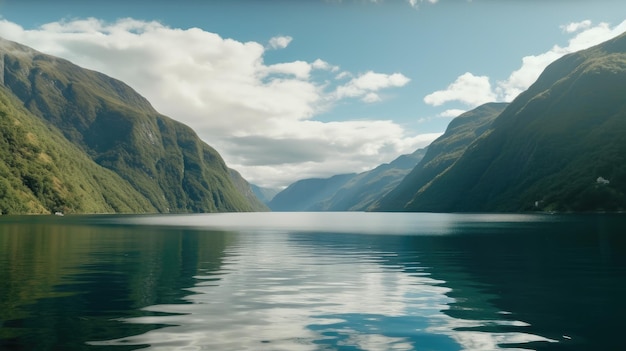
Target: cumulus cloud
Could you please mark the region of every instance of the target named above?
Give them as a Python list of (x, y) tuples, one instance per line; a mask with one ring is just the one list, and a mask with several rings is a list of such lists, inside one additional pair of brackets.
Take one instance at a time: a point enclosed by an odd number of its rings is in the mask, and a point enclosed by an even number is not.
[(307, 80), (311, 71), (314, 66), (306, 62), (302, 61), (293, 61), (295, 62), (281, 63), (272, 65), (267, 67), (267, 74), (281, 74), (292, 75), (297, 78)]
[(290, 44), (293, 39), (292, 37), (288, 36), (278, 36), (270, 39), (268, 44), (271, 49), (281, 49), (285, 48)]
[(569, 24), (561, 26), (562, 30), (566, 32), (567, 33), (571, 33), (579, 31), (585, 29), (589, 28), (592, 24), (593, 23), (589, 20), (583, 20), (585, 21), (577, 22), (569, 23)]
[(468, 112), (466, 110), (458, 109), (449, 109), (442, 112), (437, 116), (447, 118), (452, 117), (457, 117), (466, 112)]
[(360, 98), (365, 102), (376, 102), (382, 100), (376, 92), (382, 89), (394, 87), (401, 87), (407, 84), (411, 80), (400, 73), (388, 74), (382, 74), (369, 71), (350, 80), (348, 83), (337, 88), (335, 92), (335, 97), (338, 99), (349, 98)]
[(403, 87), (410, 80), (400, 73), (387, 74), (372, 72), (356, 75), (349, 72), (341, 73), (348, 81), (317, 81), (312, 70), (337, 72), (340, 68), (320, 59), (310, 62), (301, 60), (266, 64), (264, 58), (266, 50), (285, 48), (293, 38), (283, 36), (271, 38), (268, 45), (225, 38), (198, 28), (182, 29), (168, 27), (160, 23), (125, 19), (110, 23), (91, 18), (50, 23), (34, 29), (27, 29), (6, 20), (0, 20), (0, 36), (28, 45), (40, 51), (68, 59), (84, 67), (102, 72), (125, 82), (149, 99), (158, 111), (191, 126), (201, 138), (218, 150), (230, 166), (240, 171), (247, 179), (260, 185), (279, 186), (306, 177), (364, 170), (389, 161), (401, 153), (408, 153), (426, 144), (424, 140), (408, 134), (402, 127), (390, 121), (367, 121), (321, 122), (313, 120), (318, 113), (325, 112), (341, 99), (355, 98), (367, 102), (381, 101), (379, 94), (384, 89)]
[(374, 93), (367, 93), (361, 100), (367, 103), (372, 103), (381, 101), (382, 99), (378, 94)]
[(542, 53), (523, 57), (521, 67), (511, 73), (507, 79), (497, 82), (495, 87), (491, 85), (489, 76), (476, 76), (469, 72), (460, 76), (444, 90), (435, 91), (424, 98), (425, 103), (434, 106), (439, 106), (451, 102), (460, 102), (470, 107), (474, 107), (486, 102), (495, 101), (511, 101), (533, 84), (548, 65), (558, 59), (567, 54), (582, 50), (601, 43), (617, 36), (626, 31), (626, 20), (613, 27), (606, 23), (600, 23), (595, 25), (589, 20), (572, 23), (561, 26), (565, 34), (574, 35), (568, 41), (568, 45), (563, 47), (555, 44), (550, 50)]
[(332, 65), (325, 61), (320, 59), (316, 59), (311, 65), (314, 69), (324, 70), (333, 72), (337, 72), (339, 70), (339, 66)]
[(458, 101), (470, 106), (475, 106), (495, 100), (496, 96), (492, 89), (488, 76), (476, 76), (471, 73), (467, 72), (460, 76), (444, 90), (436, 91), (424, 97), (424, 102), (430, 105), (439, 106), (452, 101)]

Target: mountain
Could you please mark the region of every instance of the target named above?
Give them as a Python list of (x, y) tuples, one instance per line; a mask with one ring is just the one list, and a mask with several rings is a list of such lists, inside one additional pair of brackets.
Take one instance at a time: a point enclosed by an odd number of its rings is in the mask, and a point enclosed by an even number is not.
[(8, 93), (19, 100), (29, 113), (44, 121), (51, 130), (60, 131), (64, 138), (85, 154), (98, 165), (111, 171), (130, 185), (149, 203), (149, 207), (135, 206), (128, 209), (133, 212), (157, 211), (165, 213), (172, 212), (250, 211), (256, 208), (237, 190), (221, 157), (214, 149), (200, 140), (192, 129), (155, 111), (148, 101), (124, 83), (97, 72), (81, 68), (68, 61), (41, 53), (16, 43), (0, 39), (0, 72), (0, 83)]
[(300, 180), (293, 183), (275, 196), (268, 205), (272, 211), (312, 211), (319, 210), (319, 203), (336, 193), (342, 186), (356, 175), (352, 173), (350, 174), (335, 175), (329, 178), (315, 178)]
[(423, 158), (398, 185), (386, 195), (371, 205), (370, 210), (386, 211), (403, 211), (405, 206), (420, 190), (445, 171), (460, 158), (470, 144), (482, 135), (501, 112), (507, 107), (507, 103), (487, 103), (462, 114), (451, 121), (444, 134), (431, 143)]
[(396, 186), (417, 163), (421, 160), (425, 153), (425, 149), (420, 149), (409, 155), (402, 155), (388, 164), (381, 165), (372, 170), (356, 174), (348, 174), (335, 176), (325, 179), (306, 179), (294, 183), (280, 193), (276, 195), (269, 205), (272, 210), (289, 211), (359, 211), (368, 209), (371, 204)]
[(241, 175), (239, 172), (233, 169), (229, 168), (228, 170), (230, 178), (234, 185), (236, 190), (245, 197), (252, 207), (252, 210), (258, 212), (269, 211), (268, 207), (256, 194), (253, 189), (252, 184), (248, 183)]
[(398, 156), (398, 158), (387, 164), (383, 164), (371, 170), (356, 175), (345, 184), (327, 200), (320, 204), (321, 208), (328, 211), (361, 211), (369, 209), (374, 202), (396, 187), (409, 172), (425, 155), (427, 149), (419, 149), (411, 154)]
[(522, 211), (531, 210), (554, 211), (623, 211), (626, 207), (626, 79), (626, 33), (592, 48), (565, 56), (548, 66), (535, 83), (513, 101), (498, 117), (481, 137), (469, 146), (463, 155), (449, 168), (426, 185), (405, 205), (404, 209), (411, 211)]
[(255, 195), (259, 200), (265, 204), (269, 204), (269, 203), (274, 197), (277, 193), (278, 194), (281, 190), (282, 189), (274, 188), (261, 187), (254, 184), (250, 184), (252, 190)]

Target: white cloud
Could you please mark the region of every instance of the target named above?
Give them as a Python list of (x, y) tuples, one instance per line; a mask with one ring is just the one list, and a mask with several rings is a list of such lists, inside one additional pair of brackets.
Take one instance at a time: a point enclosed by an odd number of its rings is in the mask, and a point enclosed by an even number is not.
[(380, 97), (375, 93), (380, 90), (395, 87), (401, 87), (407, 84), (411, 80), (400, 73), (389, 74), (382, 74), (369, 71), (351, 80), (344, 85), (338, 87), (335, 92), (335, 98), (339, 99), (348, 98), (362, 98), (363, 101), (370, 102), (380, 101)]
[(584, 29), (588, 29), (591, 25), (593, 23), (589, 20), (583, 20), (585, 21), (577, 22), (569, 23), (569, 24), (561, 26), (562, 30), (563, 30), (567, 33), (571, 33), (579, 31)]
[[(337, 87), (338, 82), (316, 81), (312, 70), (339, 71), (337, 67), (319, 58), (311, 63), (303, 61), (280, 62), (270, 65), (264, 64), (264, 53), (270, 48), (283, 48), (291, 41), (291, 37), (275, 37), (270, 40), (270, 47), (254, 42), (243, 42), (225, 38), (198, 28), (184, 29), (170, 28), (159, 23), (125, 19), (110, 23), (94, 19), (50, 23), (30, 31), (6, 20), (0, 20), (0, 35), (47, 53), (68, 59), (84, 67), (102, 72), (125, 82), (151, 101), (158, 111), (191, 126), (201, 138), (218, 150), (230, 166), (238, 170), (248, 179), (261, 185), (280, 186), (305, 177), (358, 171), (368, 169), (425, 145), (424, 140), (407, 134), (401, 126), (390, 121), (353, 121), (324, 123), (312, 120), (317, 113), (324, 112), (341, 99), (356, 98), (368, 102), (380, 101), (380, 90), (404, 86), (410, 80), (400, 73), (386, 74), (370, 72), (357, 76)], [(261, 157), (268, 161), (267, 165), (258, 164)], [(349, 72), (343, 72), (344, 77), (355, 77)]]
[(339, 66), (332, 65), (325, 61), (320, 59), (316, 59), (311, 65), (313, 69), (325, 70), (333, 72), (337, 72), (339, 70)]
[(496, 100), (496, 96), (492, 89), (488, 76), (476, 76), (471, 73), (467, 72), (460, 76), (444, 90), (436, 91), (424, 97), (424, 102), (430, 105), (439, 106), (445, 103), (453, 101), (459, 101), (471, 107), (478, 106), (480, 104)]
[(453, 117), (457, 117), (466, 112), (467, 112), (467, 110), (457, 109), (449, 109), (440, 113), (440, 114), (437, 116), (446, 118)]
[(293, 39), (292, 37), (288, 36), (276, 36), (278, 37), (274, 37), (269, 40), (269, 47), (272, 49), (281, 49), (285, 48), (290, 44)]
[(267, 74), (281, 74), (292, 75), (297, 78), (307, 80), (313, 66), (307, 62), (301, 61), (293, 61), (295, 62), (281, 63), (272, 65), (267, 67)]
[(436, 91), (426, 96), (424, 100), (428, 105), (439, 106), (451, 102), (461, 102), (472, 108), (485, 102), (496, 101), (511, 101), (533, 84), (548, 65), (558, 59), (567, 54), (586, 49), (622, 34), (626, 29), (626, 20), (613, 27), (606, 23), (600, 23), (594, 26), (591, 21), (586, 20), (561, 26), (565, 33), (575, 35), (568, 40), (568, 45), (564, 47), (555, 45), (549, 50), (540, 54), (522, 57), (522, 64), (520, 68), (512, 72), (507, 79), (498, 82), (494, 88), (490, 83), (490, 78), (486, 76), (476, 76), (469, 72), (460, 76), (444, 90)]
[(342, 72), (341, 72), (335, 76), (335, 79), (338, 80), (346, 79), (352, 77), (352, 74), (350, 72), (344, 71)]
[(367, 103), (371, 103), (378, 102), (382, 100), (380, 96), (378, 94), (374, 93), (367, 93), (361, 100)]

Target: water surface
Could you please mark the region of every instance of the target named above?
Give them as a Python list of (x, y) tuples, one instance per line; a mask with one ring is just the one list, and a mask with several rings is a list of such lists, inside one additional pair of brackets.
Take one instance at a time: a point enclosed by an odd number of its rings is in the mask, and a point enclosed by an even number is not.
[(18, 217), (0, 218), (0, 349), (7, 350), (264, 350), (599, 350), (621, 349), (626, 304), (626, 256), (626, 217), (618, 215), (521, 215), (357, 213), (256, 213), (248, 214), (178, 215), (158, 216)]

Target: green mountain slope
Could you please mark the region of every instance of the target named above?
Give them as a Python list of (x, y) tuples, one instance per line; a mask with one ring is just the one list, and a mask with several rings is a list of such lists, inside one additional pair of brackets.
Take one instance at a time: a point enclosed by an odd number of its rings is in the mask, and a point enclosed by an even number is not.
[(385, 211), (403, 211), (405, 206), (420, 190), (445, 171), (459, 159), (469, 145), (482, 135), (496, 118), (506, 107), (507, 103), (489, 103), (480, 106), (459, 116), (451, 121), (444, 134), (430, 144), (426, 153), (422, 159), (400, 183), (385, 196), (372, 205), (370, 210)]
[(493, 123), (491, 129), (469, 147), (456, 163), (420, 191), (406, 206), (406, 210), (421, 211), (521, 211), (526, 210), (569, 211), (625, 210), (626, 204), (626, 33), (614, 39), (592, 48), (563, 57), (549, 66), (532, 86), (512, 102)]
[(229, 176), (228, 170), (220, 155), (212, 148), (200, 140), (190, 128), (156, 112), (147, 100), (123, 83), (100, 73), (80, 68), (68, 61), (43, 54), (24, 46), (5, 40), (0, 40), (1, 69), (3, 73), (1, 83), (17, 97), (29, 111), (59, 129), (68, 140), (79, 147), (98, 164), (115, 172), (141, 193), (160, 212), (188, 212), (247, 211), (256, 209), (236, 188)]
[(59, 212), (68, 213), (104, 213), (157, 212), (145, 197), (138, 192), (126, 181), (113, 172), (98, 165), (77, 147), (66, 140), (59, 131), (49, 126), (21, 106), (21, 102), (12, 96), (4, 87), (0, 87), (0, 210), (2, 214), (39, 214)]
[(381, 165), (371, 170), (357, 174), (351, 174), (339, 175), (324, 179), (308, 179), (297, 181), (275, 196), (269, 205), (272, 210), (287, 211), (360, 211), (368, 209), (373, 202), (380, 198), (397, 185), (417, 163), (421, 160), (425, 153), (425, 149), (420, 149), (409, 155), (403, 155), (388, 164)]

